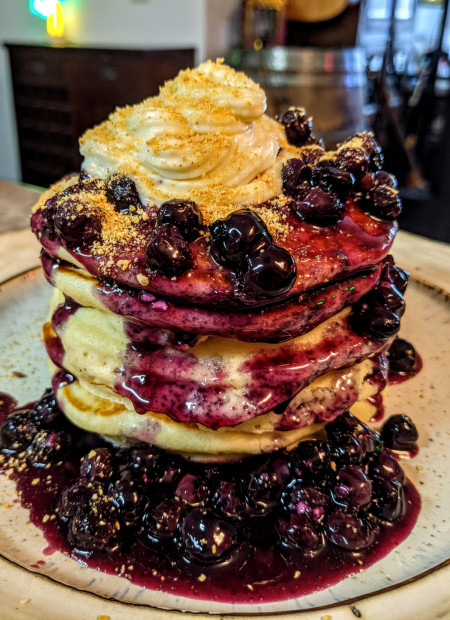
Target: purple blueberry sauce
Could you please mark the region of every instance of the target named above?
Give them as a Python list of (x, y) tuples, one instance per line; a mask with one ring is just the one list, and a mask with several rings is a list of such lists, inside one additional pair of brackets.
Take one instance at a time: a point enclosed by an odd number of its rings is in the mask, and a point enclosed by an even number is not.
[[(188, 331), (201, 335), (221, 336), (247, 341), (280, 342), (299, 336), (338, 312), (347, 305), (352, 304), (373, 288), (380, 278), (381, 266), (379, 265), (371, 269), (359, 272), (350, 277), (316, 287), (289, 300), (249, 312), (243, 311), (222, 310), (216, 306), (212, 297), (210, 307), (206, 308), (175, 304), (171, 301), (159, 298), (147, 291), (124, 286), (110, 280), (104, 280), (95, 293), (106, 308), (122, 316), (131, 316), (142, 323), (163, 329)], [(54, 280), (58, 273), (67, 270), (67, 264), (54, 258), (43, 252), (41, 256), (42, 263), (47, 280), (54, 285)]]
[[(136, 585), (188, 597), (234, 603), (263, 603), (301, 596), (330, 586), (380, 560), (410, 534), (420, 510), (420, 497), (378, 435), (347, 412), (327, 427), (328, 441), (306, 441), (290, 453), (280, 452), (222, 465), (192, 463), (147, 444), (123, 449), (106, 444), (100, 437), (73, 427), (62, 415), (50, 390), (40, 401), (23, 410), (12, 410), (1, 426), (3, 464), (12, 467), (22, 505), (30, 510), (30, 521), (42, 530), (48, 544), (45, 554), (61, 551), (87, 566), (128, 579)], [(357, 452), (341, 450), (342, 444), (350, 438), (358, 448)]]

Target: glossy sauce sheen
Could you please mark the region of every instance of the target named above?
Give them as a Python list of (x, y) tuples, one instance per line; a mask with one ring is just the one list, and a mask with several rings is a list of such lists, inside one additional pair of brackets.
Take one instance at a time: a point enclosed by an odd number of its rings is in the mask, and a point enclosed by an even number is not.
[[(242, 569), (216, 574), (204, 566), (200, 580), (197, 572), (193, 575), (169, 546), (165, 558), (161, 551), (165, 548), (144, 546), (132, 536), (127, 551), (85, 554), (74, 551), (67, 542), (62, 525), (57, 517), (53, 517), (61, 490), (77, 478), (79, 470), (78, 459), (40, 468), (29, 466), (19, 473), (13, 474), (23, 506), (29, 509), (31, 522), (42, 530), (48, 543), (45, 554), (50, 555), (56, 551), (61, 551), (91, 568), (122, 576), (137, 585), (182, 596), (233, 603), (262, 603), (297, 597), (328, 587), (378, 561), (406, 538), (415, 524), (420, 508), (420, 495), (410, 483), (405, 484), (406, 514), (395, 522), (382, 524), (373, 544), (365, 550), (353, 552), (340, 549), (326, 541), (320, 552), (311, 557), (303, 555), (299, 558), (280, 554), (275, 542), (270, 517), (250, 518), (250, 535), (245, 544), (250, 544), (250, 557)], [(94, 447), (105, 445), (97, 436), (82, 432), (77, 441), (84, 454)], [(2, 409), (2, 420), (11, 410), (13, 399), (3, 396), (2, 401), (10, 404)], [(242, 465), (238, 463), (227, 467), (238, 475)]]

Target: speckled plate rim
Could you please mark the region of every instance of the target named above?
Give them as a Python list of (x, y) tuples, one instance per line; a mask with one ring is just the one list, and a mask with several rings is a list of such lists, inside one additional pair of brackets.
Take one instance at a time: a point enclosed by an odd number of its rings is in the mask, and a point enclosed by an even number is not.
[[(96, 593), (78, 589), (75, 586), (58, 581), (49, 576), (24, 567), (3, 555), (0, 548), (0, 594), (2, 594), (2, 582), (4, 566), (13, 567), (26, 576), (36, 578), (63, 592), (69, 592), (73, 595), (82, 597), (87, 600), (105, 602), (117, 609), (129, 611), (131, 620), (140, 609), (152, 614), (144, 617), (149, 618), (168, 618), (188, 614), (199, 618), (230, 617), (237, 618), (260, 617), (269, 618), (306, 616), (312, 620), (341, 620), (362, 617), (361, 604), (365, 605), (364, 618), (368, 614), (373, 603), (376, 607), (388, 596), (400, 592), (404, 603), (410, 597), (408, 606), (401, 611), (401, 615), (389, 615), (390, 620), (397, 618), (420, 618), (415, 614), (418, 610), (415, 605), (416, 597), (412, 591), (414, 586), (426, 580), (430, 582), (434, 576), (445, 584), (450, 582), (450, 558), (401, 582), (335, 603), (315, 607), (311, 609), (249, 613), (221, 613), (212, 615), (208, 613), (175, 609), (168, 610), (147, 604), (143, 604), (113, 600)], [(435, 599), (431, 605), (427, 603), (427, 615), (420, 615), (421, 620), (450, 617), (450, 595), (445, 587), (442, 591), (444, 595), (439, 599)], [(443, 296), (450, 302), (450, 293), (426, 278), (414, 275), (411, 279), (420, 285)], [(41, 268), (38, 264), (0, 281), (0, 289), (9, 283)], [(30, 616), (26, 612), (23, 617), (32, 617), (36, 620), (52, 620), (53, 616), (43, 615), (36, 616), (34, 613)], [(333, 611), (333, 615), (322, 615), (323, 611)], [(10, 617), (21, 618), (20, 613)], [(359, 603), (359, 610), (352, 606)], [(128, 616), (120, 616), (124, 620), (128, 620)], [(72, 618), (69, 614), (65, 616), (68, 620)], [(21, 602), (27, 604), (27, 600)], [(77, 618), (82, 616), (72, 616)]]

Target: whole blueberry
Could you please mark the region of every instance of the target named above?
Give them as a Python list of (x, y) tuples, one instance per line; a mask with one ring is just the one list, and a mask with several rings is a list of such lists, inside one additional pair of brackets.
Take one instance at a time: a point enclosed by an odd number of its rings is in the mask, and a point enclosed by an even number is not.
[(174, 494), (181, 502), (193, 507), (203, 506), (210, 495), (210, 491), (206, 482), (202, 476), (196, 476), (187, 472), (178, 482)]
[(330, 503), (329, 493), (316, 487), (323, 483), (318, 475), (314, 482), (316, 486), (312, 486), (312, 482), (296, 479), (292, 480), (286, 488), (282, 495), (281, 500), (282, 505), (289, 511), (299, 514), (305, 514), (316, 521), (321, 521)]
[(194, 509), (182, 517), (178, 526), (177, 545), (182, 555), (189, 561), (204, 565), (218, 564), (227, 561), (237, 549), (239, 543), (237, 530), (233, 524), (217, 517), (210, 510)]
[(391, 187), (396, 188), (398, 183), (396, 177), (392, 174), (384, 170), (380, 170), (374, 173), (374, 178), (376, 185), (382, 185)]
[(21, 410), (13, 413), (5, 418), (0, 428), (0, 446), (10, 452), (20, 452), (31, 444), (35, 435), (38, 431), (38, 427), (36, 423), (33, 410)]
[(390, 372), (399, 373), (411, 373), (416, 369), (417, 359), (417, 355), (413, 345), (408, 341), (402, 338), (396, 337), (389, 348), (387, 353), (389, 364), (389, 368)]
[(127, 527), (136, 527), (140, 522), (144, 506), (146, 502), (146, 496), (142, 491), (142, 487), (139, 482), (130, 477), (118, 480), (111, 484), (108, 490), (108, 496), (111, 498), (113, 506), (117, 508), (122, 523)]
[(178, 229), (171, 225), (164, 225), (159, 227), (155, 235), (146, 248), (145, 255), (147, 265), (152, 269), (166, 276), (175, 276), (183, 274), (184, 272), (193, 267), (193, 260), (191, 252), (187, 243), (183, 238)]
[(406, 500), (402, 484), (394, 480), (389, 481), (375, 478), (373, 482), (373, 496), (370, 511), (379, 518), (391, 522), (403, 517), (406, 512)]
[(305, 552), (309, 553), (319, 550), (323, 545), (323, 539), (312, 519), (305, 514), (290, 513), (289, 515), (281, 518), (276, 522), (275, 527), (281, 546), (290, 550)]
[(66, 521), (75, 515), (80, 505), (85, 505), (88, 501), (90, 493), (85, 484), (84, 484), (77, 481), (71, 485), (64, 488), (59, 497), (58, 504), (58, 515), (61, 520)]
[(331, 457), (329, 443), (319, 440), (308, 440), (302, 442), (290, 453), (291, 467), (292, 472), (295, 477), (301, 480), (314, 482), (319, 480), (325, 482), (330, 467)]
[(338, 195), (341, 199), (345, 200), (349, 195), (354, 185), (355, 180), (352, 174), (345, 170), (337, 168), (331, 165), (318, 165), (313, 170), (313, 178), (314, 184), (318, 186), (326, 192), (332, 192)]
[(293, 286), (295, 282), (297, 274), (296, 264), (293, 258), (287, 250), (273, 244), (264, 247), (260, 251), (249, 256), (247, 262), (247, 269), (243, 275), (242, 282), (245, 293), (252, 297), (275, 297), (287, 293)]
[(393, 188), (385, 185), (378, 185), (369, 190), (363, 200), (358, 203), (362, 210), (366, 211), (370, 214), (382, 219), (390, 221), (395, 219), (401, 212), (401, 201), (397, 191)]
[(337, 167), (347, 171), (353, 174), (355, 178), (359, 178), (365, 174), (368, 170), (370, 160), (370, 156), (361, 149), (348, 146), (349, 145), (344, 145), (337, 150), (336, 161)]
[(418, 438), (418, 432), (416, 427), (410, 417), (404, 414), (395, 414), (397, 415), (390, 416), (383, 425), (381, 431), (381, 437), (386, 447), (395, 450), (410, 450), (415, 448)]
[(308, 118), (307, 114), (303, 108), (290, 108), (276, 119), (283, 125), (284, 125), (286, 137), (289, 143), (296, 146), (301, 146), (306, 143), (312, 132), (312, 119)]
[(353, 309), (353, 313), (349, 316), (349, 320), (352, 327), (359, 333), (375, 340), (383, 341), (395, 335), (400, 330), (400, 318), (393, 310), (383, 305), (366, 303), (363, 298), (360, 303), (356, 304)]
[(277, 506), (285, 485), (289, 479), (290, 473), (287, 459), (281, 457), (274, 460), (269, 460), (265, 462), (257, 469), (253, 470), (243, 477), (241, 484), (244, 498), (248, 505), (248, 512), (254, 516), (264, 516)]
[(90, 552), (94, 551), (105, 552), (117, 550), (121, 546), (120, 528), (120, 524), (115, 513), (105, 509), (99, 509), (93, 510), (88, 506), (81, 506), (70, 520), (68, 532), (68, 539), (70, 544), (76, 549)]
[[(335, 456), (343, 452), (347, 452), (348, 457), (354, 456), (354, 459), (349, 458), (349, 462), (361, 462), (366, 458), (371, 456), (380, 449), (380, 441), (378, 435), (375, 433), (365, 424), (348, 411), (340, 415), (326, 426), (326, 430), (329, 441), (333, 447)], [(349, 438), (353, 438), (356, 443), (349, 440)]]
[(131, 207), (140, 207), (142, 206), (134, 181), (130, 178), (114, 172), (105, 182), (106, 196), (108, 200), (114, 207), (116, 211), (123, 212), (128, 212)]
[(67, 243), (79, 245), (87, 241), (90, 241), (98, 237), (101, 229), (101, 222), (98, 216), (86, 208), (79, 208), (81, 203), (74, 199), (67, 199), (64, 203), (60, 204), (55, 210), (54, 219), (54, 227), (57, 235)]
[(374, 457), (369, 466), (369, 473), (372, 478), (390, 482), (397, 482), (402, 485), (405, 481), (405, 475), (403, 470), (395, 457), (390, 454), (384, 449), (374, 456)]
[(341, 548), (351, 551), (356, 551), (364, 549), (368, 547), (372, 544), (374, 538), (373, 533), (365, 522), (355, 514), (349, 513), (344, 510), (337, 508), (327, 518), (325, 524), (325, 534), (330, 541), (335, 545)]
[(55, 395), (50, 388), (48, 389), (38, 403), (34, 406), (34, 419), (37, 424), (46, 426), (52, 423), (61, 413), (60, 409), (57, 403)]
[(400, 293), (403, 295), (405, 293), (407, 286), (409, 277), (409, 273), (398, 267), (394, 265), (390, 265), (387, 270), (387, 274), (389, 279)]
[(80, 468), (80, 477), (89, 481), (98, 480), (107, 480), (112, 477), (113, 471), (111, 452), (107, 448), (101, 447), (92, 450), (81, 459)]
[(36, 466), (44, 466), (48, 463), (61, 461), (68, 458), (72, 445), (72, 439), (70, 435), (64, 431), (58, 431), (54, 430), (42, 429), (37, 432), (27, 450), (27, 460)]
[(212, 504), (215, 511), (228, 517), (234, 519), (239, 519), (243, 518), (244, 510), (244, 502), (240, 495), (235, 481), (220, 480), (212, 498)]
[(153, 505), (149, 505), (145, 510), (142, 519), (142, 525), (140, 534), (140, 538), (145, 542), (149, 543), (167, 540), (173, 537), (178, 525), (179, 520), (185, 507), (178, 500), (171, 498), (165, 498)]
[(370, 303), (381, 305), (391, 310), (399, 317), (403, 316), (405, 309), (405, 303), (402, 295), (395, 286), (387, 282), (381, 282), (370, 292), (367, 299), (371, 299)]
[(314, 187), (299, 196), (293, 204), (293, 209), (297, 216), (303, 220), (314, 225), (321, 226), (330, 226), (335, 224), (341, 220), (343, 216), (343, 207), (341, 202), (337, 195), (326, 191), (319, 187)]
[(263, 220), (253, 211), (249, 209), (241, 209), (232, 213), (222, 220), (217, 220), (211, 224), (209, 228), (211, 235), (211, 252), (213, 257), (219, 264), (234, 268), (242, 268), (245, 260), (251, 253), (255, 253), (272, 243), (272, 239)]
[(160, 226), (165, 225), (173, 225), (178, 229), (185, 241), (192, 242), (199, 236), (203, 221), (202, 215), (198, 207), (194, 201), (173, 199), (162, 204), (158, 210), (157, 221)]
[(347, 466), (342, 468), (338, 471), (337, 480), (331, 491), (331, 496), (335, 504), (344, 508), (360, 510), (367, 508), (371, 501), (372, 493), (372, 483), (364, 472), (359, 468), (352, 466)]
[(282, 168), (281, 175), (283, 184), (283, 188), (286, 193), (294, 197), (298, 194), (310, 188), (311, 187), (310, 183), (312, 176), (312, 169), (302, 158), (293, 158), (285, 162)]

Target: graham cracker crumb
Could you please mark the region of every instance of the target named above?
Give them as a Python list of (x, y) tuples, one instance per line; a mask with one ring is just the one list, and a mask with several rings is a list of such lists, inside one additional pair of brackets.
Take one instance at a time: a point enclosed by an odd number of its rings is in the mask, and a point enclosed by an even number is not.
[(145, 275), (141, 274), (137, 274), (136, 277), (137, 281), (144, 287), (148, 285), (150, 281), (148, 277)]

